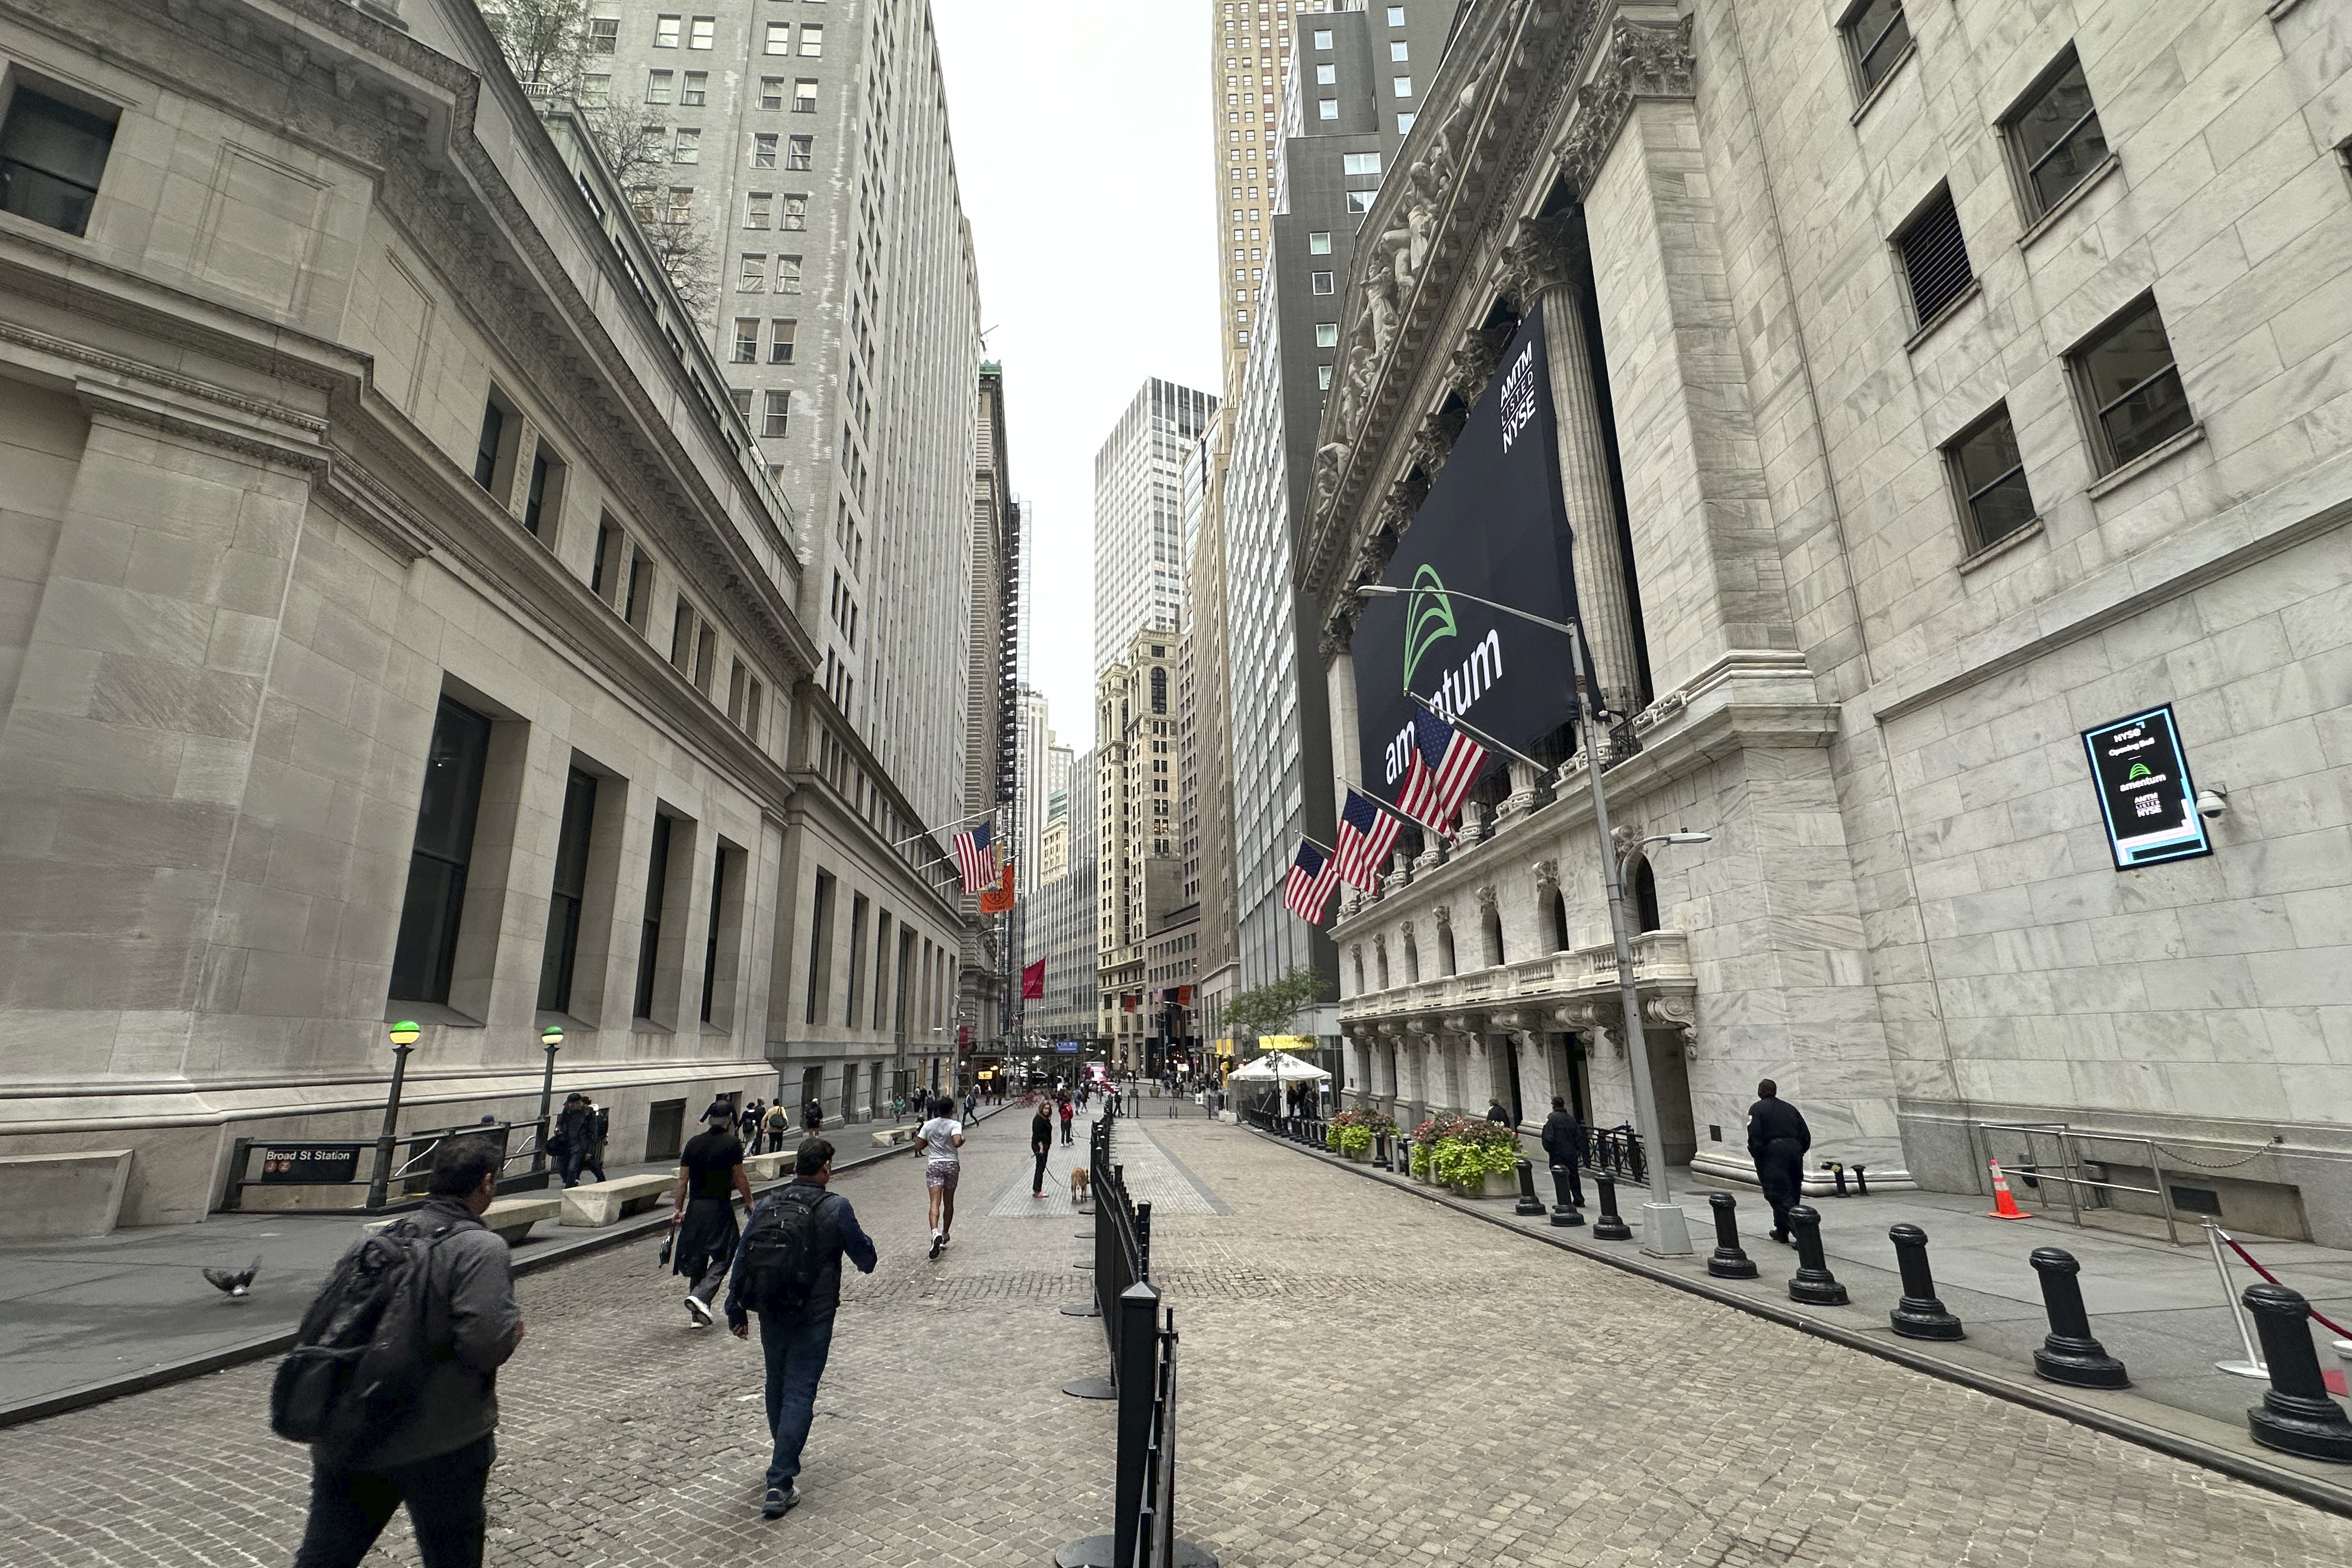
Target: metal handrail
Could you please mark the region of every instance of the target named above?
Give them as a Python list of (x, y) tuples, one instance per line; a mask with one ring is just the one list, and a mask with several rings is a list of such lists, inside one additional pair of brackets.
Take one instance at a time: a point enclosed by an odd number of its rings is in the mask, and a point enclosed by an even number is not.
[[(243, 1202), (245, 1188), (285, 1185), (322, 1187), (372, 1187), (372, 1177), (359, 1176), (339, 1182), (272, 1183), (247, 1175), (252, 1155), (257, 1149), (294, 1147), (350, 1152), (361, 1157), (379, 1147), (377, 1139), (243, 1138), (233, 1140), (231, 1158), (220, 1206), (221, 1212), (265, 1213), (280, 1211), (247, 1208)], [(443, 1141), (454, 1137), (508, 1134), (519, 1130), (527, 1134), (520, 1145), (505, 1154), (500, 1167), (502, 1184), (508, 1168), (530, 1159), (545, 1148), (546, 1123), (537, 1120), (443, 1129), (396, 1139), (393, 1147), (413, 1149), (412, 1155), (394, 1168), (388, 1180), (397, 1184), (415, 1179)], [(348, 1207), (307, 1206), (291, 1213), (377, 1213), (363, 1202)], [(386, 1207), (406, 1207), (416, 1195), (404, 1193)]]
[[(2081, 1188), (2150, 1196), (2158, 1199), (2170, 1245), (2182, 1246), (2177, 1217), (2153, 1136), (2108, 1134), (2074, 1128), (2067, 1123), (2009, 1123), (1976, 1122), (1971, 1127), (1988, 1135), (1984, 1144), (1990, 1158), (1991, 1134), (2005, 1132), (2021, 1135), (2026, 1156), (2015, 1167), (2032, 1184), (2047, 1181), (2060, 1184), (2066, 1194), (2073, 1224), (2083, 1225)], [(2152, 1173), (2153, 1186), (2093, 1178), (2078, 1174), (2086, 1162), (2081, 1147), (2086, 1143), (2136, 1146), (2145, 1151), (2145, 1163)], [(2036, 1136), (2055, 1138), (2059, 1162), (2053, 1170), (2037, 1158)]]

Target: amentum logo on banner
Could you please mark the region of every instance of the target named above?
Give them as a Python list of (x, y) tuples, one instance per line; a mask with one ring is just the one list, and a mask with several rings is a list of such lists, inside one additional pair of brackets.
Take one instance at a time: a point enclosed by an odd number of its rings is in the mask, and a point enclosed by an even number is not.
[(1525, 747), (1570, 718), (1573, 703), (1565, 637), (1463, 598), (1474, 594), (1558, 621), (1574, 614), (1569, 533), (1561, 508), (1555, 428), (1540, 316), (1527, 319), (1507, 349), (1500, 371), (1478, 401), (1381, 579), (1402, 593), (1367, 600), (1353, 640), (1362, 777), (1369, 787), (1393, 799), (1409, 762), (1414, 693), (1448, 717), (1462, 717), (1511, 746)]

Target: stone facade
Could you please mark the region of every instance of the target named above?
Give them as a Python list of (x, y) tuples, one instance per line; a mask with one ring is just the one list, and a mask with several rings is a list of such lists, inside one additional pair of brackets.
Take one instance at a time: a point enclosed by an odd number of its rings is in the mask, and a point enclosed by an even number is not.
[[(2026, 17), (1994, 3), (1906, 6), (1907, 42), (1870, 69), (1829, 14), (1753, 0), (1609, 5), (1518, 0), (1466, 19), (1392, 181), (1364, 227), (1399, 235), (1400, 279), (1352, 300), (1298, 572), (1328, 620), (1335, 757), (1354, 768), (1349, 584), (1375, 580), (1412, 500), (1491, 369), (1485, 332), (1544, 302), (1579, 590), (1603, 690), (1623, 690), (1637, 749), (1608, 747), (1611, 814), (1631, 835), (1705, 831), (1711, 844), (1654, 850), (1645, 870), (1656, 925), (1636, 956), (1664, 1145), (1714, 1180), (1737, 1172), (1754, 1081), (1771, 1075), (1813, 1121), (1816, 1154), (1965, 1191), (2020, 1121), (2151, 1140), (2181, 1203), (2218, 1202), (2225, 1220), (2342, 1243), (2352, 1182), (2351, 795), (2346, 768), (2352, 310), (2352, 92), (2342, 16), (2310, 5), (2060, 4)], [(1349, 902), (1338, 928), (1354, 1092), (1476, 1109), (1489, 1092), (1575, 1094), (1601, 1125), (1632, 1114), (1581, 749), (1551, 778), (1515, 766), (1501, 812)], [(2226, 793), (2209, 857), (2116, 871), (2079, 731), (2169, 702), (2197, 783)], [(2102, 332), (2152, 300), (2186, 412), (2144, 450), (2121, 448), (2095, 380)], [(2032, 185), (2019, 117), (2075, 68), (2103, 138), (2061, 190)], [(1955, 476), (1956, 444), (2005, 413), (2032, 514), (1989, 538)], [(1905, 256), (1916, 223), (1948, 195), (1965, 249), (1965, 285), (1922, 315)], [(2145, 1144), (2088, 1148), (2114, 1172), (2146, 1171)]]
[[(388, 1017), (419, 1022), (401, 1131), (536, 1114), (544, 1024), (565, 1028), (555, 1092), (589, 1088), (614, 1111), (613, 1161), (662, 1156), (711, 1093), (775, 1094), (783, 1055), (801, 1071), (808, 977), (854, 993), (855, 944), (817, 942), (799, 920), (821, 862), (831, 862), (845, 912), (858, 875), (887, 890), (919, 965), (898, 992), (945, 1022), (963, 921), (917, 855), (861, 850), (855, 869), (812, 841), (871, 847), (917, 811), (805, 695), (821, 664), (792, 511), (593, 144), (516, 87), (474, 6), (457, 0), (362, 6), (304, 0), (282, 6), (0, 5), (0, 117), (47, 98), (108, 130), (82, 232), (37, 213), (0, 212), (0, 875), (13, 891), (0, 917), (0, 1152), (131, 1147), (125, 1224), (197, 1219), (218, 1199), (232, 1139), (373, 1137), (383, 1103)], [(445, 764), (435, 737), (453, 706), (480, 727), (479, 788), (437, 979), (386, 999), (418, 893), (420, 782)]]

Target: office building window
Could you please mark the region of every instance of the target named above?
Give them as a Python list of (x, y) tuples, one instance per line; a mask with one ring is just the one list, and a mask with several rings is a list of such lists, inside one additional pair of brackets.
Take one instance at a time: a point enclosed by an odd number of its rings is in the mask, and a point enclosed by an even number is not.
[(780, 319), (771, 320), (770, 363), (787, 364), (793, 361), (796, 320)]
[(804, 172), (811, 170), (813, 163), (813, 136), (798, 135), (787, 138), (785, 169)]
[(805, 194), (786, 194), (782, 200), (778, 228), (788, 231), (801, 231), (806, 228), (808, 200)]
[(688, 71), (684, 73), (680, 92), (679, 103), (688, 106), (703, 106), (707, 101), (708, 71)]
[(765, 230), (770, 227), (772, 206), (772, 193), (755, 192), (747, 193), (743, 226), (747, 229)]
[(774, 291), (780, 293), (799, 293), (802, 287), (803, 258), (798, 256), (781, 256), (777, 258)]
[(1328, 391), (1330, 385), (1332, 373), (1332, 366), (1325, 364), (1318, 366), (1318, 387), (1322, 390)]
[(1401, 112), (1396, 115), (1397, 132), (1401, 136), (1408, 135), (1411, 131), (1417, 117), (1412, 112)]
[(673, 87), (675, 74), (672, 70), (657, 69), (648, 71), (646, 99), (648, 103), (667, 104), (673, 100)]
[(1347, 210), (1351, 214), (1363, 214), (1370, 211), (1377, 195), (1376, 191), (1363, 190), (1347, 192)]
[(1343, 174), (1379, 176), (1382, 171), (1381, 154), (1377, 152), (1343, 153)]
[(659, 48), (675, 48), (679, 47), (683, 22), (683, 16), (676, 15), (657, 15), (654, 47)]
[(715, 37), (715, 18), (699, 16), (691, 19), (688, 37), (688, 47), (694, 49), (706, 50), (713, 49)]
[(440, 702), (430, 743), (389, 989), (390, 999), (447, 1003), (490, 731), (490, 720), (445, 697)]
[(1333, 47), (1333, 33), (1329, 30), (1315, 30), (1312, 34), (1312, 47), (1318, 51), (1328, 51)]
[(1319, 64), (1315, 68), (1317, 85), (1336, 85), (1336, 66), (1332, 64)]
[(778, 135), (774, 133), (754, 133), (751, 165), (756, 168), (772, 168), (776, 166)]
[(693, 187), (674, 187), (669, 189), (665, 221), (674, 225), (687, 224), (692, 219)]
[(740, 257), (738, 291), (750, 292), (761, 292), (765, 288), (767, 257), (764, 253), (746, 253)]
[(496, 497), (510, 493), (512, 452), (521, 423), (520, 417), (495, 387), (487, 398), (472, 470), (475, 482)]
[(1969, 289), (1974, 280), (1965, 241), (1948, 188), (1939, 190), (1895, 237), (1913, 303), (1915, 326), (1925, 327)]
[(1307, 237), (1309, 255), (1323, 256), (1331, 254), (1331, 234), (1328, 232), (1310, 232)]
[(823, 54), (823, 29), (819, 25), (804, 24), (800, 28), (798, 55), (806, 57), (820, 57)]
[(592, 592), (602, 601), (608, 601), (610, 580), (617, 574), (615, 570), (624, 540), (620, 531), (608, 517), (600, 517), (599, 525), (592, 567), (591, 584)]
[(795, 78), (793, 111), (813, 113), (816, 111), (818, 98), (818, 82), (813, 78)]
[(1390, 57), (1392, 62), (1404, 62), (1410, 58), (1408, 42), (1400, 39), (1391, 41), (1390, 45)]
[(752, 363), (757, 360), (761, 322), (759, 319), (738, 319), (734, 321), (732, 363)]
[(654, 1020), (655, 982), (658, 967), (662, 916), (672, 836), (672, 820), (657, 813), (654, 821), (647, 883), (641, 925), (640, 947), (632, 1011), (635, 1018)]
[(1326, 99), (1318, 100), (1318, 119), (1326, 120), (1335, 120), (1339, 116), (1338, 112), (1339, 107), (1336, 99)]
[(1399, 98), (1408, 98), (1413, 95), (1412, 79), (1410, 76), (1397, 76), (1392, 78), (1392, 96)]
[(1310, 273), (1310, 289), (1314, 295), (1330, 295), (1334, 293), (1334, 274), (1327, 271), (1318, 271)]
[(675, 131), (672, 155), (673, 162), (681, 164), (699, 163), (699, 128), (679, 128)]
[(2071, 357), (2077, 385), (2090, 413), (2102, 473), (2119, 468), (2190, 427), (2194, 423), (2157, 303), (2147, 296), (2113, 320)]
[(116, 128), (113, 120), (62, 101), (20, 84), (9, 103), (5, 122), (0, 122), (0, 210), (75, 235), (84, 235)]
[(705, 966), (698, 1019), (705, 1024), (712, 1023), (719, 966), (721, 912), (724, 907), (726, 873), (729, 852), (722, 846), (715, 852), (709, 912), (708, 915)]
[(1399, 27), (1405, 25), (1405, 17), (1404, 7), (1398, 5), (1387, 7), (1386, 23), (1390, 27)]
[(569, 772), (551, 894), (537, 1007), (541, 1010), (567, 1012), (571, 1007), (574, 963), (578, 941), (597, 785), (595, 777), (575, 768)]
[(791, 394), (789, 390), (770, 390), (765, 392), (763, 415), (761, 434), (763, 438), (782, 437), (788, 434)]
[(752, 392), (749, 389), (734, 388), (730, 390), (730, 399), (737, 414), (742, 417), (748, 424), (751, 416)]
[(1855, 70), (1861, 92), (1865, 96), (1875, 89), (1906, 54), (1911, 39), (1901, 0), (1862, 0), (1847, 15), (1841, 26)]
[(759, 106), (761, 110), (779, 110), (783, 108), (784, 88), (784, 78), (772, 77), (764, 77), (760, 79)]
[(543, 441), (537, 444), (526, 493), (526, 505), (523, 521), (526, 530), (535, 537), (541, 537), (543, 525), (560, 519), (565, 465)]
[(770, 22), (765, 25), (763, 46), (764, 53), (771, 56), (782, 56), (791, 54), (791, 24), (784, 22)]
[(2019, 169), (2032, 216), (2039, 217), (2107, 158), (2107, 145), (2078, 59), (2070, 49), (2003, 125), (2005, 139)]
[(646, 621), (652, 597), (653, 566), (652, 559), (642, 551), (633, 549), (623, 610), (625, 621), (643, 633), (646, 629)]
[(1315, 328), (1315, 343), (1319, 348), (1332, 348), (1338, 345), (1338, 324), (1334, 322), (1318, 322)]
[(2036, 515), (2010, 417), (2004, 402), (1948, 444), (1943, 451), (1966, 522), (1970, 552), (1982, 549), (2030, 524)]
[(611, 78), (610, 73), (590, 73), (583, 76), (580, 100), (584, 107), (605, 107), (610, 103)]
[(616, 51), (619, 19), (615, 17), (598, 17), (588, 20), (587, 53), (612, 55)]

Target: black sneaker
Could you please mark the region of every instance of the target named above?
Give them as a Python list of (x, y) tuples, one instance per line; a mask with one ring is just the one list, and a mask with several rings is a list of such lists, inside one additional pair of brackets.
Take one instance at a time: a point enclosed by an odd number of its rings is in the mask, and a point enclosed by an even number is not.
[(932, 1240), (929, 1254), (930, 1259), (935, 1260), (939, 1258), (945, 1244), (945, 1239), (940, 1233), (935, 1232)]
[(772, 1520), (779, 1518), (797, 1505), (800, 1500), (795, 1488), (789, 1484), (782, 1488), (769, 1488), (765, 1494), (761, 1513), (763, 1519)]

